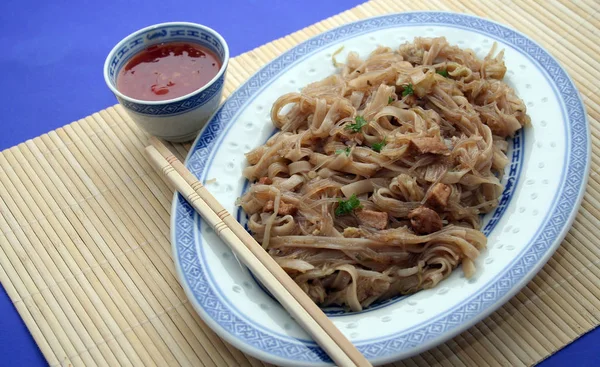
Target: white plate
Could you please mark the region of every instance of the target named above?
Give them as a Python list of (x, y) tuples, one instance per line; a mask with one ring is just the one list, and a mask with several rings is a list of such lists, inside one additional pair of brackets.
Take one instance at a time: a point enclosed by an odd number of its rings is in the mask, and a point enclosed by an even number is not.
[[(512, 159), (504, 177), (505, 189), (498, 208), (484, 218), (484, 231), (488, 237), (488, 248), (477, 260), (477, 274), (467, 281), (460, 269), (433, 289), (390, 301), (358, 313), (330, 313), (332, 320), (351, 341), (376, 365), (416, 354), (448, 339), (477, 322), (499, 307), (527, 283), (549, 258), (564, 237), (575, 215), (584, 191), (589, 165), (590, 148), (588, 127), (582, 102), (571, 80), (552, 56), (525, 36), (497, 23), (467, 15), (439, 12), (414, 12), (389, 15), (368, 19), (342, 26), (302, 43), (265, 66), (226, 101), (197, 139), (188, 157), (187, 167), (203, 181), (217, 179), (206, 186), (230, 212), (243, 219), (234, 203), (246, 187), (241, 172), (246, 163), (244, 153), (264, 143), (274, 130), (269, 117), (271, 105), (279, 96), (334, 73), (330, 55), (341, 46), (345, 47), (337, 60), (344, 60), (346, 53), (352, 50), (365, 57), (378, 45), (395, 47), (418, 36), (445, 36), (450, 43), (473, 49), (482, 58), (496, 40), (504, 50), (508, 71), (506, 79), (527, 105), (533, 124), (513, 138), (508, 155)], [(305, 366), (326, 365), (332, 363), (326, 355), (289, 316), (257, 283), (245, 267), (241, 266), (231, 252), (203, 222), (181, 196), (176, 195), (173, 208), (172, 240), (179, 276), (190, 300), (203, 319), (222, 337), (240, 349), (260, 359), (282, 365)]]

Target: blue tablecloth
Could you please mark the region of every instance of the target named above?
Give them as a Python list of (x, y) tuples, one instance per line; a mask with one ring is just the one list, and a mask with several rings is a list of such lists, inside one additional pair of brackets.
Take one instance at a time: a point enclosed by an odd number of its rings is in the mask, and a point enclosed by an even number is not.
[[(0, 42), (4, 51), (0, 52), (0, 69), (2, 73), (0, 88), (1, 100), (0, 149), (4, 149), (54, 129), (116, 103), (115, 99), (103, 83), (102, 67), (107, 53), (122, 37), (144, 26), (167, 21), (189, 21), (205, 24), (219, 31), (229, 43), (232, 57), (307, 26), (359, 4), (361, 0), (275, 0), (159, 1), (154, 0), (54, 1), (0, 0)], [(2, 288), (0, 295), (0, 366), (41, 366), (47, 364), (7, 295)], [(600, 365), (600, 353), (597, 345), (600, 341), (600, 330), (596, 329), (542, 363), (542, 367), (567, 365), (586, 366)]]

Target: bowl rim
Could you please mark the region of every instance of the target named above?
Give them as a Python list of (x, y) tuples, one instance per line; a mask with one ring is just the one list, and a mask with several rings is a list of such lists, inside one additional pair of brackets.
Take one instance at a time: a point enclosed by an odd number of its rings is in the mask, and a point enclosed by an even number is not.
[[(189, 22), (178, 22), (167, 22), (159, 23), (145, 27), (133, 32), (121, 39), (111, 50), (106, 57), (103, 68), (103, 73), (105, 82), (111, 91), (118, 97), (132, 103), (147, 105), (163, 105), (182, 101), (194, 96), (204, 91), (211, 86), (224, 74), (229, 62), (229, 48), (227, 43), (221, 34), (209, 27), (197, 23)], [(224, 50), (224, 54), (221, 66), (218, 73), (207, 83), (203, 86), (185, 95), (175, 98), (164, 100), (155, 101), (143, 100), (130, 97), (120, 92), (110, 80), (108, 72), (110, 63), (114, 55), (119, 49), (133, 38), (150, 30), (157, 29), (166, 26), (191, 26), (208, 32), (215, 36), (222, 45)]]

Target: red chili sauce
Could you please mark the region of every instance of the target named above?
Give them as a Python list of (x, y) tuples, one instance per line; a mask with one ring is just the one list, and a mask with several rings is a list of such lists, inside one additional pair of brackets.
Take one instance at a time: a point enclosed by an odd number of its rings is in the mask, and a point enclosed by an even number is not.
[(186, 95), (204, 86), (219, 73), (221, 65), (218, 57), (211, 51), (204, 47), (193, 43), (173, 42), (153, 45), (137, 54), (121, 69), (117, 77), (117, 89), (125, 95), (139, 100), (152, 101), (168, 100)]

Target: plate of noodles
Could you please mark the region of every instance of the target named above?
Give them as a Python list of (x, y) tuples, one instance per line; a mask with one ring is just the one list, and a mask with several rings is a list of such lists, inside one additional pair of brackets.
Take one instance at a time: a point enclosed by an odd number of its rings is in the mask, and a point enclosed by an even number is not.
[[(327, 314), (367, 358), (377, 365), (417, 354), (456, 335), (499, 308), (534, 276), (561, 243), (578, 209), (588, 175), (590, 149), (589, 132), (582, 101), (571, 79), (551, 55), (524, 35), (495, 22), (468, 15), (439, 12), (411, 12), (369, 18), (325, 32), (285, 52), (256, 73), (226, 100), (195, 141), (185, 164)], [(331, 360), (254, 278), (181, 196), (176, 194), (172, 214), (172, 243), (180, 280), (197, 312), (220, 336), (243, 351), (273, 364), (296, 366), (331, 365)]]

